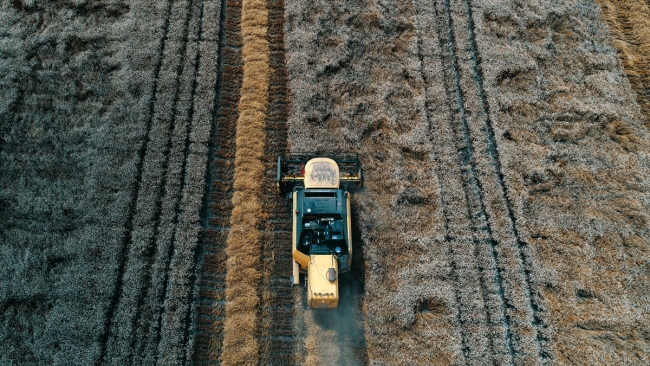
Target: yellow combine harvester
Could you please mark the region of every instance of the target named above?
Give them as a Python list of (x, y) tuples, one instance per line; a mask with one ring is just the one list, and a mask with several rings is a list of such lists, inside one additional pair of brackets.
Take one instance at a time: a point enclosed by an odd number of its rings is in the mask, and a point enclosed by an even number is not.
[(339, 293), (338, 289), (339, 275), (349, 271), (352, 261), (352, 244), (350, 202), (350, 195), (348, 191), (341, 188), (341, 184), (355, 183), (360, 186), (362, 182), (361, 168), (358, 156), (338, 156), (331, 154), (292, 154), (278, 157), (277, 182), (279, 192), (287, 194), (287, 202), (291, 202), (293, 224), (292, 228), (293, 284), (300, 284), (300, 274), (306, 275), (304, 282), (307, 289), (308, 307), (313, 308), (337, 308), (339, 300)]

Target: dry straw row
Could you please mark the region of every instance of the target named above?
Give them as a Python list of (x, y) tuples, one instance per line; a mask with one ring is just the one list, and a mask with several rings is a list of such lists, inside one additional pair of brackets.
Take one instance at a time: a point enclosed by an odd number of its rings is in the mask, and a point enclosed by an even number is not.
[[(647, 118), (650, 119), (650, 96), (646, 93), (650, 86), (650, 7), (645, 0), (597, 0), (602, 10), (602, 17), (606, 22), (614, 39), (614, 43), (632, 87), (637, 93), (637, 101)], [(646, 122), (646, 126), (650, 128), (650, 122)]]
[(260, 259), (261, 235), (259, 229), (264, 220), (262, 209), (262, 186), (264, 167), (262, 160), (264, 151), (265, 132), (268, 104), (268, 90), (270, 74), (269, 57), (269, 46), (267, 38), (268, 9), (264, 0), (244, 0), (242, 4), (242, 38), (243, 80), (239, 104), (239, 118), (237, 122), (233, 206), (231, 221), (231, 230), (227, 242), (228, 261), (227, 265), (226, 318), (224, 324), (224, 337), (221, 361), (223, 365), (244, 364), (257, 364), (259, 345), (256, 335), (258, 306), (260, 301), (257, 291), (260, 279), (258, 268)]

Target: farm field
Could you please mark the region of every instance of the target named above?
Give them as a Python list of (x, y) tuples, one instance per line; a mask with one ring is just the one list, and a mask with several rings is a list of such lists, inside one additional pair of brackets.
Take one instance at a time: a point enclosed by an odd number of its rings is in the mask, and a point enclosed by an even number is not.
[[(650, 7), (644, 0), (521, 1), (517, 0), (332, 1), (264, 0), (119, 0), (77, 1), (5, 0), (0, 3), (0, 339), (0, 365), (247, 364), (273, 365), (650, 364)], [(352, 278), (343, 285), (339, 310), (326, 312), (307, 309), (303, 287), (291, 287), (291, 215), (275, 188), (275, 163), (280, 153), (337, 151), (358, 152), (364, 170), (365, 186), (352, 191), (355, 253)]]

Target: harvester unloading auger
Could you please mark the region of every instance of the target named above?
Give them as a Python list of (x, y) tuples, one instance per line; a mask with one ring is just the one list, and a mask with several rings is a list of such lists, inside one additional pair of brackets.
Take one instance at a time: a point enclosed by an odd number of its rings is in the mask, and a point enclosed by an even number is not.
[(352, 243), (350, 201), (350, 194), (346, 189), (348, 184), (362, 185), (362, 173), (358, 155), (340, 155), (324, 153), (306, 153), (278, 156), (277, 175), (278, 192), (286, 194), (286, 202), (291, 202), (292, 222), (292, 240), (293, 272), (292, 281), (294, 285), (300, 284), (300, 275), (304, 274), (308, 297), (308, 307), (313, 308), (337, 308), (339, 300), (339, 293), (338, 289), (339, 275), (349, 271), (352, 261)]

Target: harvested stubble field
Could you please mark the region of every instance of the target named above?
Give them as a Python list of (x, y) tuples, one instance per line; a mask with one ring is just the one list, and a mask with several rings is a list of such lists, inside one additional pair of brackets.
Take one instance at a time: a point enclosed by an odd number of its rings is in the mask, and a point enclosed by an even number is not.
[[(249, 0), (76, 1), (2, 0), (0, 14), (0, 364), (378, 364), (650, 364), (650, 108), (650, 9), (642, 0), (536, 1), (502, 0), (347, 1)], [(290, 216), (274, 189), (275, 157), (284, 151), (358, 151), (364, 168), (366, 186), (353, 192), (355, 256), (353, 277), (343, 286), (341, 308), (328, 313), (305, 310), (303, 288), (291, 288)]]

